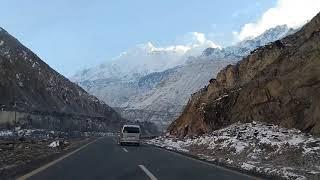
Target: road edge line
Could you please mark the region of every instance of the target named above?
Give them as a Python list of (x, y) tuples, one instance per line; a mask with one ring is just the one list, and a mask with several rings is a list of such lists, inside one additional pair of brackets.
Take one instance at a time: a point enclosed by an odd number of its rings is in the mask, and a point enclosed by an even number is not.
[(93, 143), (94, 143), (99, 140), (105, 137), (101, 137), (97, 139), (84, 145), (73, 151), (59, 158), (44, 165), (24, 175), (17, 178), (15, 179), (18, 180), (25, 180), (42, 171), (59, 162), (70, 156), (75, 153), (83, 149)]
[(185, 154), (177, 151), (172, 150), (157, 146), (149, 144), (145, 144), (156, 148), (158, 148), (157, 149), (166, 151), (172, 154), (174, 154), (191, 160), (207, 165), (214, 167), (218, 169), (223, 170), (240, 175), (245, 176), (249, 178), (251, 178), (255, 180), (261, 180), (265, 179), (263, 177), (259, 177), (249, 174), (243, 173), (245, 172), (238, 171), (234, 169), (232, 169), (212, 163), (205, 160), (199, 159), (196, 157), (192, 157), (192, 155)]
[(138, 165), (150, 179), (151, 180), (158, 180), (144, 165)]

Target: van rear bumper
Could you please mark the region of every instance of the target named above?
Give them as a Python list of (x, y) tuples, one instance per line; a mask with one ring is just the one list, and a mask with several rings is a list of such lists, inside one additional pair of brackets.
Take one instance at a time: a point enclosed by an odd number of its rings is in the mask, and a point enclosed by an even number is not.
[(121, 143), (136, 143), (134, 144), (139, 143), (140, 143), (140, 140), (138, 139), (125, 139), (121, 138), (119, 141)]

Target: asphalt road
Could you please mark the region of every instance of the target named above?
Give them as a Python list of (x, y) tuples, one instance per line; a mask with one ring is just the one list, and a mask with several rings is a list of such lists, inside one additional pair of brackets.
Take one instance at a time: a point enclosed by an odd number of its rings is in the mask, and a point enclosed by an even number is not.
[(146, 145), (141, 145), (140, 147), (130, 146), (119, 146), (116, 142), (115, 137), (106, 137), (100, 139), (49, 167), (35, 174), (27, 179), (36, 180), (103, 180), (146, 180), (150, 179), (155, 180), (178, 180), (180, 179), (185, 180), (228, 179), (232, 180), (251, 179), (255, 178), (246, 175), (214, 166), (176, 153)]

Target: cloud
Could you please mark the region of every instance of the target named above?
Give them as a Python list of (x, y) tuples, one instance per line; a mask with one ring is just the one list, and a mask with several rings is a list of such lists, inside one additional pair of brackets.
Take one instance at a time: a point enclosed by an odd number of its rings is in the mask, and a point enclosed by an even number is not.
[(186, 52), (186, 55), (189, 56), (196, 56), (200, 55), (203, 51), (204, 50), (209, 47), (216, 48), (220, 48), (220, 46), (215, 43), (207, 38), (205, 34), (204, 33), (196, 32), (192, 32), (188, 35), (190, 38), (190, 43), (186, 45), (190, 47), (190, 50)]
[(182, 38), (177, 38), (177, 44), (181, 44), (180, 45), (189, 47), (190, 49), (199, 47), (203, 47), (206, 48), (211, 47), (216, 48), (220, 46), (218, 45), (212, 41), (208, 39), (206, 35), (204, 33), (198, 32), (188, 32), (190, 33), (186, 33)]
[(204, 33), (196, 32), (189, 32), (182, 36), (177, 38), (176, 42), (171, 45), (165, 46), (161, 46), (157, 45), (153, 42), (149, 42), (137, 45), (131, 48), (117, 56), (112, 58), (112, 62), (122, 63), (121, 67), (130, 66), (134, 67), (143, 66), (149, 67), (149, 69), (155, 71), (159, 71), (179, 65), (184, 63), (188, 59), (185, 57), (193, 56), (197, 56), (201, 55), (204, 50), (209, 47), (217, 48), (221, 46), (216, 45), (213, 41), (209, 40)]
[(300, 26), (304, 24), (309, 20), (313, 18), (320, 10), (320, 0), (278, 0), (275, 7), (269, 9), (265, 12), (263, 14), (258, 21), (245, 24), (241, 29), (240, 32), (232, 32), (237, 41), (255, 37), (261, 34), (268, 29), (269, 29), (278, 25), (282, 25), (286, 24), (290, 27), (295, 28)]
[(178, 53), (182, 55), (193, 56), (197, 56), (201, 54), (203, 50), (204, 50), (209, 47), (217, 48), (221, 46), (216, 44), (212, 41), (208, 39), (207, 38), (205, 34), (200, 32), (189, 32), (182, 36), (177, 38), (176, 42), (172, 45), (164, 46), (157, 46), (152, 42), (148, 42), (144, 44), (140, 44), (135, 47), (134, 51), (140, 50), (147, 53), (150, 52), (161, 51), (165, 51), (169, 52), (169, 51)]
[(192, 35), (193, 41), (194, 39), (196, 43), (197, 41), (197, 44), (202, 44), (206, 42), (207, 40), (205, 36), (205, 34), (197, 32), (193, 32), (191, 33)]

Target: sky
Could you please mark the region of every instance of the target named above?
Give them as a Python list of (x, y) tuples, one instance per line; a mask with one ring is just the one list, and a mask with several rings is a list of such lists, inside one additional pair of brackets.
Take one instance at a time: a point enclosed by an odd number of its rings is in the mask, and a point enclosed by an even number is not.
[(300, 25), (320, 10), (319, 0), (227, 0), (220, 1), (208, 0), (187, 1), (183, 0), (95, 0), (57, 0), (53, 1), (35, 0), (31, 1), (11, 0), (1, 0), (1, 7), (0, 26), (6, 30), (34, 52), (43, 60), (60, 73), (69, 77), (79, 70), (97, 65), (109, 60), (132, 47), (149, 42), (158, 47), (166, 47), (174, 45), (182, 45), (199, 41), (211, 42), (219, 46), (227, 46), (241, 40), (259, 35), (265, 30), (273, 26), (287, 23), (294, 27)]

